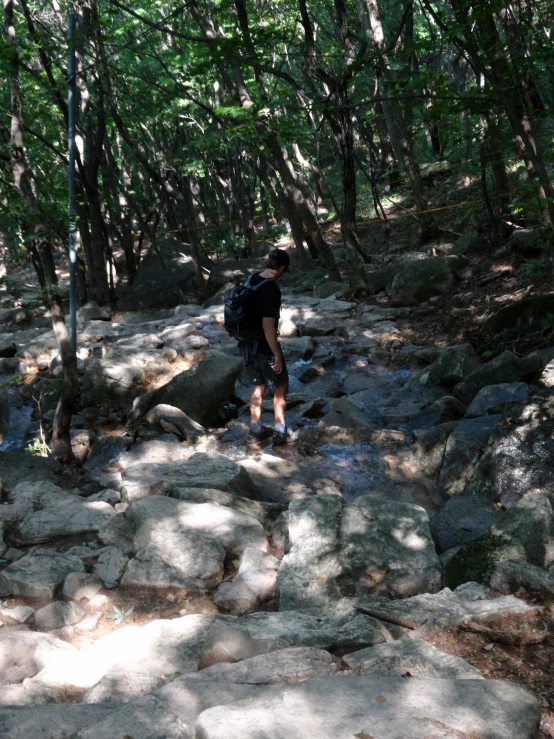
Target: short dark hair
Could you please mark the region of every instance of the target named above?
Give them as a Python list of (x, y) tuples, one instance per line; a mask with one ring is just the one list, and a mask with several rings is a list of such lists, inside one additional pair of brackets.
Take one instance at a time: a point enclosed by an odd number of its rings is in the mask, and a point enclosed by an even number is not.
[(287, 252), (281, 249), (274, 249), (267, 257), (265, 263), (265, 268), (272, 270), (278, 270), (283, 267), (288, 271), (290, 262), (290, 258)]
[(276, 271), (283, 267), (284, 265), (271, 256), (268, 256), (265, 261), (265, 267), (268, 269)]

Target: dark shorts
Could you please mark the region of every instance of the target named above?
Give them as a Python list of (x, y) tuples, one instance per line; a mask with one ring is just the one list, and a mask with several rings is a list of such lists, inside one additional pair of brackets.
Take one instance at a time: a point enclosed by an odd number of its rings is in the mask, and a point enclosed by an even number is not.
[(255, 386), (272, 384), (275, 388), (287, 385), (289, 381), (288, 372), (284, 358), (283, 361), (283, 369), (280, 374), (276, 374), (268, 361), (273, 357), (263, 354), (256, 354), (245, 355), (245, 362), (248, 378)]

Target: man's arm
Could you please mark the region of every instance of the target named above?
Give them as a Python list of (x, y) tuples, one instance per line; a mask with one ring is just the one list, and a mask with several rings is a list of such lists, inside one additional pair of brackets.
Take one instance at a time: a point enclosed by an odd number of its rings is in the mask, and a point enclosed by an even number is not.
[(283, 367), (283, 359), (281, 349), (277, 337), (277, 331), (276, 318), (272, 317), (264, 317), (262, 320), (262, 325), (267, 342), (275, 358), (275, 363), (272, 367), (276, 374), (281, 374)]

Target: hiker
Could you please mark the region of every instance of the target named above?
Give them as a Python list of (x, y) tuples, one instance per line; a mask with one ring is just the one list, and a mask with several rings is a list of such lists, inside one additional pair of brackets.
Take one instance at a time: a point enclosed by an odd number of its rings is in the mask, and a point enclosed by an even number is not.
[[(278, 327), (281, 305), (281, 292), (276, 282), (289, 269), (290, 259), (285, 250), (275, 249), (267, 257), (264, 271), (259, 274), (251, 274), (240, 290), (247, 290), (249, 294), (246, 312), (240, 323), (240, 328), (236, 333), (245, 362), (248, 378), (255, 385), (250, 402), (251, 424), (247, 442), (260, 441), (273, 436), (273, 445), (283, 445), (297, 440), (299, 434), (287, 428), (285, 420), (286, 398), (288, 387), (288, 370), (278, 340)], [(260, 421), (264, 396), (268, 383), (274, 386), (274, 429), (262, 425)]]

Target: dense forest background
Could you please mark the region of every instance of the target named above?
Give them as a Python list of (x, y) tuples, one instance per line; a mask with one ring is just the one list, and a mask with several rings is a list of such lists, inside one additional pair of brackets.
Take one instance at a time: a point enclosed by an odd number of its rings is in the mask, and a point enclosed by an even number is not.
[[(424, 243), (464, 216), (464, 204), (478, 201), (488, 245), (500, 245), (516, 226), (542, 228), (547, 249), (554, 224), (552, 121), (554, 95), (553, 4), (547, 0), (450, 0), (349, 0), (320, 1), (292, 0), (193, 0), (173, 6), (156, 1), (93, 0), (71, 4), (57, 1), (4, 0), (4, 31), (0, 54), (3, 81), (0, 93), (0, 247), (8, 264), (30, 257), (44, 290), (56, 291), (55, 261), (67, 249), (67, 14), (72, 8), (77, 14), (78, 100), (76, 186), (81, 300), (111, 301), (117, 283), (133, 282), (144, 254), (170, 233), (186, 246), (195, 270), (196, 290), (204, 294), (206, 261), (222, 255), (251, 256), (284, 225), (290, 227), (300, 264), (307, 268), (315, 259), (333, 280), (340, 276), (322, 226), (335, 217), (339, 222), (352, 294), (361, 298), (369, 292), (364, 262), (369, 261), (358, 231), (386, 217), (382, 205), (394, 197)], [(430, 202), (428, 187), (441, 172), (457, 172), (458, 193), (444, 192), (443, 202)]]

